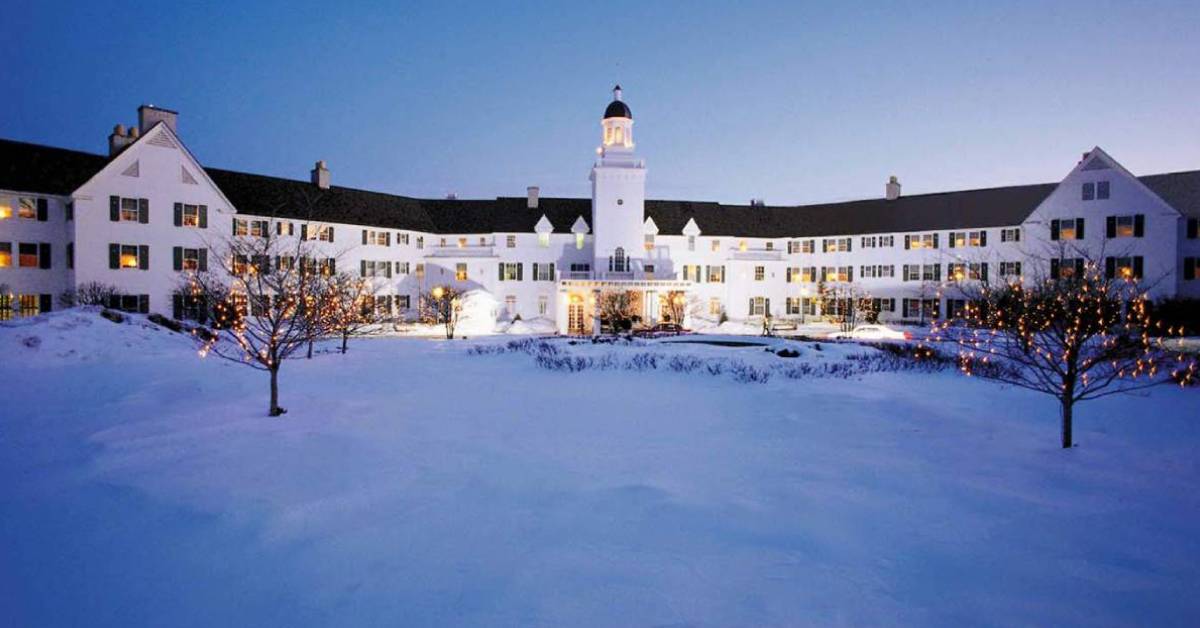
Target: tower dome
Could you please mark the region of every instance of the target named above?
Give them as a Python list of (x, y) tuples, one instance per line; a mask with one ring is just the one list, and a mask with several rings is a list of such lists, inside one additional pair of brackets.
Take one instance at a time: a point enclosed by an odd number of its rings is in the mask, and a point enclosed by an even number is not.
[(604, 114), (604, 118), (623, 118), (632, 119), (632, 114), (630, 109), (621, 99), (621, 89), (620, 85), (615, 85), (613, 92), (613, 101), (607, 107)]

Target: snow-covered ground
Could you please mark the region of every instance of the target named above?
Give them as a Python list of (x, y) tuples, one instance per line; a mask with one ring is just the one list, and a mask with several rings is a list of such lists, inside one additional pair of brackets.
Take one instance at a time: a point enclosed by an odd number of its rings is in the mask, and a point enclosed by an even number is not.
[[(773, 342), (801, 349), (791, 360), (754, 347), (651, 343), (596, 345), (551, 341), (556, 355), (608, 366), (572, 372), (545, 369), (530, 352), (506, 350), (510, 337), (465, 341), (393, 338), (352, 341), (350, 353), (288, 363), (281, 378), (285, 418), (266, 419), (265, 375), (237, 365), (198, 357), (187, 340), (138, 319), (118, 326), (89, 313), (64, 312), (0, 327), (0, 626), (702, 625), (1193, 625), (1200, 612), (1200, 393), (1171, 387), (1083, 404), (1077, 411), (1077, 449), (1060, 451), (1053, 400), (946, 372), (789, 377), (799, 364), (848, 364), (871, 350), (846, 344)], [(770, 373), (765, 383), (737, 376), (738, 369)]]

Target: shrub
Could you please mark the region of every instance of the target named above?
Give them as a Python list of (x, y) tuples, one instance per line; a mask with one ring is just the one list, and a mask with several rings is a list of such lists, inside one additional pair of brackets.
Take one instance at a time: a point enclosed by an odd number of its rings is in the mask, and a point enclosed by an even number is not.
[[(77, 287), (71, 299), (71, 306), (78, 305), (82, 306), (91, 305), (107, 307), (118, 297), (122, 294), (116, 286), (95, 281), (82, 283)], [(60, 297), (60, 301), (66, 298), (65, 294)]]
[(125, 315), (113, 310), (104, 309), (100, 311), (100, 316), (115, 323), (123, 323), (126, 319)]
[(183, 333), (185, 330), (183, 324), (176, 320), (169, 318), (157, 313), (152, 313), (147, 316), (148, 320), (172, 331), (179, 333)]

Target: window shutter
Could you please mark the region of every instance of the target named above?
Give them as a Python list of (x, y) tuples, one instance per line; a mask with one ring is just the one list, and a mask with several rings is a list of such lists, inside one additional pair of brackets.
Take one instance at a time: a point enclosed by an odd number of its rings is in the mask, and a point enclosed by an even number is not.
[(933, 248), (938, 250), (939, 246), (939, 235), (941, 234), (935, 233), (933, 235)]
[(1184, 258), (1183, 276), (1185, 280), (1194, 280), (1196, 277), (1196, 258), (1188, 257), (1190, 258)]
[(200, 248), (198, 251), (198, 267), (199, 271), (204, 272), (208, 271), (207, 256), (207, 248)]
[(329, 268), (329, 275), (336, 275), (336, 258), (328, 258)]
[(987, 232), (988, 231), (984, 230), (980, 232), (980, 247), (986, 247), (987, 243)]
[(39, 243), (39, 249), (38, 258), (39, 268), (44, 269), (50, 269), (52, 266), (51, 251), (51, 247), (50, 243)]
[(111, 243), (109, 245), (109, 265), (110, 269), (119, 269), (120, 246), (119, 244)]
[(847, 281), (852, 282), (854, 279), (853, 267), (852, 266), (847, 268)]
[(523, 263), (517, 262), (517, 281), (523, 281)]
[(1106, 219), (1106, 238), (1112, 239), (1116, 237), (1116, 216), (1108, 216)]
[(1084, 270), (1084, 258), (1077, 258), (1074, 260), (1075, 270), (1075, 276), (1080, 278), (1083, 274)]
[(980, 269), (980, 278), (984, 283), (988, 282), (988, 262), (982, 262)]
[(704, 276), (698, 279), (697, 281), (700, 282), (706, 280), (709, 274), (711, 266), (705, 264), (704, 269)]
[(910, 250), (910, 242), (911, 236), (906, 234), (904, 237), (904, 249), (908, 250), (909, 248)]
[(182, 226), (182, 222), (183, 204), (178, 202), (173, 204), (173, 224), (178, 227)]
[(505, 262), (498, 262), (498, 281), (504, 281), (505, 269)]
[(934, 266), (934, 281), (940, 281), (942, 277), (941, 273), (941, 269), (940, 265), (936, 264)]
[(846, 251), (848, 252), (852, 251), (852, 241), (853, 243), (852, 237), (851, 239), (847, 239), (847, 247)]
[(770, 309), (770, 299), (765, 297), (764, 302), (764, 314), (766, 315), (770, 315), (771, 310)]
[(367, 244), (368, 238), (367, 230), (363, 228), (362, 233), (362, 244), (365, 245)]
[(1106, 278), (1111, 279), (1115, 278), (1115, 258), (1111, 257), (1106, 257), (1105, 262), (1105, 274)]
[(1192, 218), (1187, 221), (1187, 238), (1191, 239), (1195, 239), (1200, 236), (1200, 219), (1196, 218)]
[(1052, 241), (1056, 241), (1060, 239), (1060, 222), (1057, 218), (1051, 221), (1050, 226), (1050, 238)]
[(53, 303), (51, 294), (39, 294), (39, 312), (44, 313), (52, 311), (52, 307)]
[(1051, 258), (1050, 263), (1050, 275), (1052, 279), (1058, 279), (1060, 275), (1060, 260)]
[(283, 233), (283, 223), (281, 222), (277, 222), (276, 225), (276, 229), (277, 235), (282, 235)]
[(37, 220), (44, 222), (48, 220), (48, 201), (44, 198), (37, 198), (36, 204), (37, 206)]
[(949, 239), (949, 243), (948, 245), (950, 249), (956, 248), (956, 242), (955, 233), (952, 232), (948, 235), (950, 235)]
[(551, 262), (549, 265), (549, 273), (550, 281), (555, 281), (555, 263)]
[(749, 298), (748, 312), (748, 316), (753, 316), (754, 314), (754, 299), (753, 297)]
[(1143, 276), (1144, 265), (1143, 264), (1143, 256), (1133, 256), (1133, 273), (1135, 278), (1141, 279)]
[(207, 216), (207, 209), (208, 209), (206, 205), (199, 205), (199, 218), (198, 222), (199, 224), (199, 228), (206, 229), (208, 225)]
[(119, 197), (114, 195), (115, 196), (110, 196), (110, 221), (119, 221), (119, 211), (120, 201)]
[(173, 267), (175, 271), (182, 271), (183, 251), (182, 247), (173, 247)]
[(182, 319), (183, 303), (183, 295), (179, 294), (172, 294), (172, 308), (173, 318), (178, 319)]
[(366, 265), (368, 263), (364, 260), (360, 260), (360, 276), (365, 277), (367, 276)]
[(147, 224), (149, 220), (149, 201), (145, 198), (140, 198), (138, 201), (138, 209), (139, 223), (143, 224)]
[(237, 230), (239, 219), (235, 218), (231, 222), (231, 235), (237, 236)]
[(300, 240), (308, 240), (308, 224), (301, 224), (301, 235)]
[(538, 269), (539, 271), (539, 264), (535, 262), (532, 265), (532, 281), (539, 281)]
[(725, 267), (723, 264), (720, 268), (720, 283), (725, 283), (726, 277)]
[[(792, 267), (791, 269), (790, 267), (786, 269), (786, 283), (792, 283)], [(686, 268), (685, 266), (685, 270), (686, 272)]]
[(1143, 214), (1137, 214), (1134, 218), (1134, 236), (1139, 238), (1144, 237), (1144, 230), (1145, 222)]
[(149, 245), (139, 245), (138, 249), (139, 251), (138, 257), (139, 269), (144, 270), (149, 270)]
[(330, 226), (328, 229), (329, 240), (327, 240), (331, 243), (334, 242), (334, 227)]
[(138, 312), (145, 314), (149, 313), (149, 294), (143, 294), (138, 296)]
[(1080, 240), (1084, 239), (1085, 235), (1084, 228), (1084, 218), (1076, 218), (1076, 239)]
[(384, 262), (384, 269), (385, 277), (390, 279), (392, 276), (392, 264)]

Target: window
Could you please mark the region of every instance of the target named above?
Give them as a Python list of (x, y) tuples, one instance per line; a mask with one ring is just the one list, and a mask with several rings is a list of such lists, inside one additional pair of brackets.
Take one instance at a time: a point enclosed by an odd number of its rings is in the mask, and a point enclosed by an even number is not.
[(1021, 276), (1021, 261), (1011, 261), (1009, 262), (1000, 262), (1000, 275), (1003, 277), (1017, 277)]
[(653, 264), (646, 264), (643, 268), (643, 272), (647, 278), (653, 278), (654, 272), (655, 272), (655, 268)]
[(720, 248), (720, 243), (719, 239), (715, 239), (711, 241), (711, 252), (719, 252)]
[(506, 244), (507, 248), (516, 248), (516, 235), (508, 235), (506, 238)]
[(439, 239), (439, 247), (445, 248), (447, 245), (447, 240), (444, 236)]
[(64, 204), (64, 216), (65, 220), (69, 222), (74, 220), (74, 201), (69, 201)]
[(810, 254), (815, 253), (815, 240), (805, 240), (801, 242), (801, 253)]
[(590, 272), (590, 264), (586, 263), (571, 263), (570, 266), (570, 271), (573, 273), (586, 273)]
[(848, 266), (843, 266), (839, 267), (821, 267), (821, 276), (826, 282), (845, 282), (852, 281), (852, 267)]
[(696, 236), (692, 235), (687, 235), (687, 251), (695, 251)]
[(1110, 239), (1119, 238), (1144, 237), (1144, 215), (1140, 214), (1135, 215), (1113, 216), (1106, 217), (1106, 237)]
[(534, 279), (536, 281), (554, 281), (554, 263), (533, 263)]
[(248, 223), (245, 219), (233, 219), (232, 230), (234, 236), (245, 236), (249, 234)]
[(295, 231), (295, 223), (288, 221), (278, 221), (276, 224), (276, 229), (277, 235), (288, 236), (294, 235)]
[(396, 295), (394, 298), (396, 308), (399, 310), (405, 310), (410, 309), (410, 295)]
[[(139, 199), (133, 198), (122, 198), (120, 201), (120, 209), (119, 220), (123, 222), (139, 222), (140, 215), (139, 206)], [(21, 199), (22, 203), (22, 212), (21, 217), (27, 217), (24, 215), (25, 207), (24, 201), (27, 199)]]
[(722, 310), (721, 302), (720, 298), (714, 297), (709, 299), (709, 305), (708, 310), (710, 315), (719, 316)]
[(986, 231), (962, 231), (958, 232), (951, 232), (949, 235), (949, 248), (955, 248), (978, 247), (986, 246)]
[(655, 245), (655, 234), (645, 234), (644, 239), (644, 247), (646, 251), (650, 251), (654, 249)]
[(752, 297), (750, 303), (750, 309), (749, 316), (763, 316), (767, 313), (766, 306), (766, 300), (763, 296)]
[(360, 260), (360, 275), (364, 277), (380, 277), (391, 278), (392, 263), (389, 261)]
[(37, 268), (39, 265), (39, 257), (38, 259), (39, 248), (36, 243), (19, 243), (18, 247), (19, 267), (26, 268)]
[(409, 238), (410, 237), (408, 233), (398, 233), (396, 241), (398, 245), (408, 246), (410, 241)]
[(1183, 261), (1183, 279), (1189, 281), (1197, 279), (1198, 274), (1200, 274), (1200, 258), (1194, 257), (1186, 257)]
[(894, 246), (894, 236), (890, 235), (884, 236), (879, 236), (878, 246), (882, 248), (887, 247), (889, 248)]
[(466, 281), (468, 278), (468, 269), (466, 263), (456, 263), (456, 268), (455, 277), (456, 281)]
[(233, 236), (250, 236), (264, 238), (268, 237), (269, 233), (269, 221), (265, 220), (255, 220), (237, 219), (235, 218), (233, 222)]
[(334, 230), (332, 226), (323, 225), (316, 228), (316, 239), (320, 241), (333, 242), (334, 238)]
[(177, 270), (197, 272), (207, 270), (206, 258), (202, 263), (202, 257), (207, 258), (207, 251), (196, 248), (187, 248), (177, 247), (179, 258), (179, 262), (177, 265)]
[(861, 248), (875, 248), (876, 246), (877, 240), (876, 236), (862, 236), (860, 243)]
[[(9, 219), (13, 217), (12, 205), (12, 201), (10, 197), (0, 196), (0, 220)], [(6, 295), (0, 295), (1, 296), (8, 296)]]
[(1007, 228), (1001, 229), (1000, 235), (1001, 237), (1001, 242), (1019, 242), (1021, 239), (1021, 229), (1017, 226), (1012, 228)]
[(467, 245), (467, 238), (465, 237), (459, 237), (457, 240), (457, 247), (460, 248), (465, 248)]
[(538, 241), (539, 247), (544, 248), (548, 248), (550, 245), (550, 233), (538, 233)]
[(1080, 240), (1084, 238), (1084, 218), (1074, 218), (1072, 219), (1056, 219), (1051, 221), (1051, 240)]
[(0, 268), (8, 268), (12, 266), (12, 244), (8, 242), (0, 242)]
[(1200, 218), (1188, 218), (1186, 225), (1186, 239), (1197, 239), (1200, 235)]
[(903, 314), (904, 318), (928, 318), (935, 319), (939, 317), (940, 311), (939, 302), (937, 298), (927, 299), (904, 298), (902, 302)]
[(1143, 258), (1140, 256), (1126, 256), (1122, 257), (1107, 257), (1105, 261), (1106, 267), (1106, 277), (1110, 279), (1120, 278), (1123, 279), (1141, 279), (1143, 271)]
[(769, 251), (773, 251), (774, 249), (774, 242), (769, 241), (765, 243), (765, 250)]
[(936, 264), (905, 264), (903, 267), (903, 281), (940, 281), (941, 278), (940, 265)]
[(416, 248), (419, 249), (423, 249), (424, 247), (424, 237), (419, 235), (416, 239)]
[(947, 266), (947, 278), (952, 281), (977, 280), (987, 281), (987, 263), (949, 263)]
[(1090, 182), (1082, 184), (1081, 196), (1083, 201), (1098, 200), (1104, 200), (1110, 198), (1110, 181), (1099, 181), (1094, 183)]
[(10, 320), (12, 318), (13, 308), (12, 294), (0, 293), (0, 321)]
[(712, 283), (724, 283), (725, 277), (725, 266), (707, 266), (707, 282)]
[(801, 281), (805, 283), (816, 283), (818, 276), (816, 267), (805, 267), (801, 269)]
[(395, 273), (401, 275), (405, 275), (409, 274), (410, 268), (410, 262), (395, 262)]
[(509, 317), (513, 317), (516, 313), (517, 307), (517, 301), (515, 295), (507, 295), (505, 298), (505, 310)]
[(785, 313), (788, 315), (796, 315), (800, 314), (800, 299), (793, 297), (787, 297), (785, 304)]
[(499, 263), (500, 272), (499, 277), (500, 281), (520, 281), (522, 278), (522, 264), (511, 262)]
[(610, 272), (627, 272), (627, 262), (623, 248), (617, 247), (614, 252), (614, 254), (609, 260)]
[(822, 252), (847, 252), (851, 250), (851, 238), (826, 238), (822, 240)]
[(191, 227), (199, 227), (201, 223), (200, 218), (200, 206), (196, 205), (183, 204), (181, 207), (180, 226)]
[[(41, 313), (41, 307), (43, 300), (40, 295), (34, 294), (22, 294), (18, 296), (19, 312), (19, 316), (24, 317), (35, 316)], [(43, 301), (49, 301), (48, 298)]]
[(1081, 196), (1083, 201), (1095, 200), (1095, 184), (1091, 182), (1087, 182), (1082, 184)]
[(422, 263), (417, 263), (415, 266), (415, 275), (419, 278), (423, 278), (425, 275), (425, 265)]
[(871, 307), (876, 313), (885, 312), (895, 312), (895, 298), (871, 298)]
[(362, 233), (362, 244), (366, 245), (381, 246), (391, 246), (391, 236), (390, 232), (364, 229)]
[(860, 278), (877, 278), (890, 277), (894, 276), (894, 265), (862, 265), (860, 268)]
[(486, 238), (482, 236), (481, 235), (478, 239), (478, 245), (481, 247), (486, 246)]
[(754, 266), (754, 281), (763, 281), (765, 278), (765, 266)]
[(548, 297), (545, 295), (539, 295), (538, 300), (538, 312), (539, 316), (544, 316), (547, 314), (548, 306)]
[(585, 243), (585, 233), (575, 233), (575, 239), (576, 249), (578, 250), (583, 248)]
[(738, 251), (743, 252), (747, 251), (748, 247), (747, 242), (746, 240), (740, 240), (738, 246)]
[(1096, 189), (1096, 198), (1099, 200), (1104, 200), (1110, 198), (1110, 185), (1109, 181), (1098, 181)]
[(934, 233), (932, 234), (919, 234), (905, 235), (905, 249), (937, 249), (939, 242), (938, 234)]
[(1083, 275), (1085, 263), (1083, 258), (1050, 259), (1050, 275), (1052, 279), (1069, 279)]
[(254, 237), (265, 238), (269, 236), (269, 222), (265, 220), (255, 220), (250, 222), (250, 235)]

